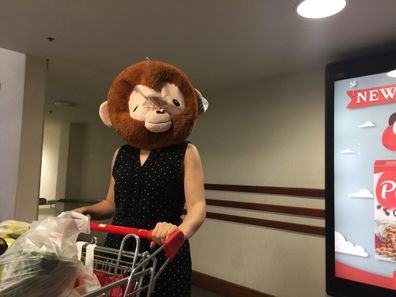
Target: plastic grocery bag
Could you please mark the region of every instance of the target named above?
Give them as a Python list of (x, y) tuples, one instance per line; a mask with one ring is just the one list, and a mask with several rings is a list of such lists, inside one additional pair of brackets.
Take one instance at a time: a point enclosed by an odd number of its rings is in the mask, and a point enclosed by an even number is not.
[(80, 265), (77, 275), (77, 279), (75, 285), (73, 289), (70, 293), (68, 297), (77, 297), (81, 296), (101, 287), (101, 285), (96, 275), (88, 269), (83, 265)]
[(10, 247), (13, 244), (17, 238), (28, 230), (30, 226), (30, 224), (24, 222), (11, 220), (5, 220), (7, 221), (0, 222), (0, 238), (3, 238)]
[(77, 258), (77, 252), (76, 241), (78, 234), (82, 232), (89, 233), (89, 218), (81, 214), (70, 211), (61, 213), (58, 217), (49, 217), (39, 222), (32, 223), (31, 229), (19, 237), (15, 242), (0, 258), (0, 270), (2, 273), (0, 276), (0, 297), (14, 297), (18, 296), (41, 297), (64, 297), (69, 296), (82, 265)]

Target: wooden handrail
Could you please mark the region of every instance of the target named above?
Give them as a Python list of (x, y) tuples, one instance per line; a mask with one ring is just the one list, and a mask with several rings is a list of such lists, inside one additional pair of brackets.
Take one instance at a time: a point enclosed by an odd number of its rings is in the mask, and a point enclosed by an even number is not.
[(301, 216), (315, 217), (320, 218), (324, 218), (325, 214), (324, 209), (319, 209), (299, 207), (287, 206), (268, 204), (253, 203), (247, 202), (234, 201), (224, 200), (210, 199), (206, 199), (207, 205), (226, 207), (236, 208), (243, 209), (256, 210), (269, 212), (289, 214)]
[(205, 189), (208, 190), (229, 191), (234, 192), (241, 192), (254, 193), (269, 194), (284, 195), (301, 197), (305, 197), (319, 199), (324, 199), (325, 194), (325, 190), (323, 189), (302, 188), (284, 187), (261, 186), (243, 185), (237, 185), (215, 184), (205, 184)]

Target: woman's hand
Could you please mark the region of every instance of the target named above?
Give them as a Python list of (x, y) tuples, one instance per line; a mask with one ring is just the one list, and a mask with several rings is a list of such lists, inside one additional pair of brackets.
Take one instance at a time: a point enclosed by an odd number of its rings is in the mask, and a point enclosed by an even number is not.
[(165, 241), (174, 231), (178, 229), (178, 227), (177, 226), (170, 223), (164, 222), (158, 222), (152, 232), (152, 241), (150, 244), (150, 248), (153, 249), (157, 246), (158, 246), (162, 245)]

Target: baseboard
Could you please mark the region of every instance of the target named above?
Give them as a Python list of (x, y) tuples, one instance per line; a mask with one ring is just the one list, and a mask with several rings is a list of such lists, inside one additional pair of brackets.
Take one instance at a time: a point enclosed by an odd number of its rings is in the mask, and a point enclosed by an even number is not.
[(274, 296), (264, 293), (245, 287), (208, 275), (201, 273), (202, 272), (192, 271), (192, 283), (195, 285), (203, 288), (226, 297), (274, 297)]

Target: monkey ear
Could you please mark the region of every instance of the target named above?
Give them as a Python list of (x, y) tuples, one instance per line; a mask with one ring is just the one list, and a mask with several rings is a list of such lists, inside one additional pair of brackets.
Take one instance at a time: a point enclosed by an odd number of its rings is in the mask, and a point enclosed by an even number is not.
[(104, 101), (100, 106), (99, 110), (99, 114), (102, 121), (106, 126), (111, 127), (112, 127), (112, 123), (111, 123), (109, 114), (108, 105), (108, 101)]
[(209, 106), (209, 103), (206, 98), (204, 98), (199, 90), (195, 89), (196, 92), (198, 96), (198, 110), (199, 114), (203, 113), (204, 111), (205, 113)]

